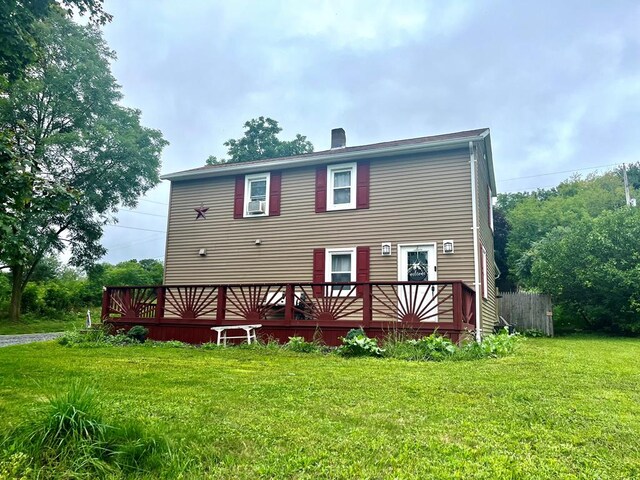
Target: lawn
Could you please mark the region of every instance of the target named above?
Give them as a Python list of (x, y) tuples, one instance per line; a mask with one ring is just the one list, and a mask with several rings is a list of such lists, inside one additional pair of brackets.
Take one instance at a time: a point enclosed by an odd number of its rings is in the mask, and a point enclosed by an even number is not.
[[(22, 316), (20, 322), (10, 322), (6, 316), (0, 317), (0, 335), (8, 335), (38, 333), (55, 332), (59, 332), (82, 328), (85, 324), (86, 315), (86, 311), (67, 314), (59, 318), (28, 314)], [(91, 314), (94, 322), (99, 320), (100, 316), (100, 308), (91, 308)]]
[(100, 394), (107, 417), (115, 422), (133, 419), (151, 431), (165, 434), (193, 460), (186, 478), (252, 479), (257, 478), (414, 479), (437, 478), (537, 478), (639, 478), (640, 474), (640, 340), (593, 337), (568, 337), (553, 339), (528, 339), (515, 356), (500, 359), (458, 362), (422, 363), (383, 359), (344, 359), (333, 355), (297, 354), (280, 350), (231, 348), (212, 350), (135, 347), (67, 348), (53, 343), (1, 348), (0, 353), (0, 432), (29, 415), (33, 405), (40, 403), (45, 396), (66, 390), (75, 378), (94, 385)]

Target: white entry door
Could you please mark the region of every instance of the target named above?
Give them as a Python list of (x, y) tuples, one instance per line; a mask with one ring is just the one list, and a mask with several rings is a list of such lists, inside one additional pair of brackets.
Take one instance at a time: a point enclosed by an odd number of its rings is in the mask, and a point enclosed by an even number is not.
[[(437, 281), (436, 244), (398, 244), (398, 281)], [(398, 287), (399, 306), (399, 319), (408, 321), (437, 322), (437, 299), (433, 299), (437, 290), (435, 286), (421, 286)]]

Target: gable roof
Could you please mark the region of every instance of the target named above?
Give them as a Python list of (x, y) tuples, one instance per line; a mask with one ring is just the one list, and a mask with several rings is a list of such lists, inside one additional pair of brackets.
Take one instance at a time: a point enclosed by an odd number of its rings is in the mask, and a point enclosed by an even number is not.
[(175, 181), (247, 173), (255, 173), (267, 170), (314, 164), (320, 164), (341, 161), (357, 160), (364, 157), (369, 158), (382, 157), (397, 154), (406, 154), (468, 146), (468, 142), (475, 141), (485, 141), (492, 191), (496, 192), (490, 141), (490, 133), (488, 128), (484, 128), (439, 135), (421, 137), (349, 147), (343, 147), (293, 156), (234, 163), (225, 163), (214, 165), (209, 165), (162, 175), (160, 179)]

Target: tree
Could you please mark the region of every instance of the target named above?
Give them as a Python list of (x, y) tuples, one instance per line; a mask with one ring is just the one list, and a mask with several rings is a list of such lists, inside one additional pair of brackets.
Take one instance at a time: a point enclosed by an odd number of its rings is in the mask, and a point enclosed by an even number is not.
[(298, 155), (313, 152), (313, 146), (304, 136), (299, 134), (291, 141), (281, 141), (276, 136), (283, 130), (274, 119), (261, 117), (247, 121), (244, 125), (245, 130), (244, 136), (239, 139), (230, 139), (223, 144), (228, 148), (229, 159), (219, 159), (214, 156), (207, 157), (206, 164), (211, 165), (222, 163), (233, 163), (270, 158), (275, 158)]
[(0, 262), (11, 269), (13, 279), (10, 319), (19, 319), (22, 291), (40, 260), (47, 254), (70, 248), (72, 266), (88, 266), (106, 252), (99, 242), (104, 225), (113, 221), (119, 205), (134, 207), (138, 197), (159, 182), (159, 157), (166, 143), (160, 132), (140, 126), (140, 111), (119, 106), (122, 96), (108, 65), (115, 57), (95, 27), (77, 25), (55, 10), (43, 21), (34, 25), (34, 36), (43, 53), (25, 72), (24, 78), (14, 81), (0, 101), (0, 131), (7, 132), (13, 145), (6, 177), (0, 178), (0, 198), (7, 200), (0, 215)]
[(0, 76), (11, 83), (21, 77), (26, 67), (35, 61), (38, 55), (38, 46), (34, 32), (36, 23), (47, 16), (51, 10), (55, 9), (70, 16), (75, 10), (82, 15), (88, 14), (91, 21), (100, 24), (104, 24), (111, 20), (111, 16), (102, 9), (103, 0), (64, 0), (57, 2), (53, 0), (3, 0), (0, 4), (0, 54)]
[(503, 203), (509, 206), (505, 213), (509, 227), (509, 235), (507, 243), (507, 251), (509, 270), (520, 286), (536, 288), (535, 282), (530, 280), (530, 271), (535, 255), (534, 246), (556, 227), (569, 227), (590, 218), (595, 218), (603, 212), (617, 209), (625, 204), (623, 185), (618, 175), (612, 171), (602, 175), (592, 175), (584, 179), (576, 177), (562, 183), (551, 191), (546, 191), (541, 195), (537, 193), (521, 196), (516, 199), (512, 198)]
[(530, 278), (542, 292), (551, 294), (555, 302), (580, 315), (590, 329), (627, 334), (640, 334), (640, 209), (623, 207), (614, 211), (607, 211), (595, 218), (584, 218), (568, 227), (557, 227), (535, 245)]

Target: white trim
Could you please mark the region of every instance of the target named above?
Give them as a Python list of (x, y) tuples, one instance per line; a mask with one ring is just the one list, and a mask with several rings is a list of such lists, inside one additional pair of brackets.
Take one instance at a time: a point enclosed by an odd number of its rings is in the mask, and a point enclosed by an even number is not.
[(481, 299), (480, 285), (479, 244), (478, 233), (477, 190), (476, 182), (477, 174), (476, 170), (477, 164), (475, 156), (473, 140), (469, 142), (470, 161), (471, 183), (472, 211), (472, 231), (474, 259), (474, 281), (475, 299), (476, 341), (481, 343), (482, 337)]
[[(269, 216), (270, 200), (270, 172), (257, 174), (245, 175), (245, 181), (243, 205), (243, 217), (248, 218)], [(248, 204), (250, 200), (250, 182), (256, 180), (261, 180), (266, 179), (265, 202), (265, 211), (261, 214), (249, 214), (247, 211)]]
[(402, 276), (403, 264), (403, 260), (401, 257), (401, 249), (407, 247), (417, 247), (426, 246), (432, 248), (433, 252), (433, 264), (429, 266), (430, 270), (429, 275), (429, 281), (437, 281), (437, 256), (438, 252), (437, 246), (437, 242), (414, 242), (410, 243), (397, 244), (398, 281), (405, 281), (400, 279)]
[[(332, 255), (337, 254), (349, 254), (351, 257), (350, 282), (356, 282), (356, 265), (357, 259), (355, 247), (348, 247), (346, 248), (325, 248), (325, 282), (332, 282), (331, 276), (332, 272)], [(331, 287), (327, 287), (327, 292), (325, 292), (326, 296), (346, 296), (349, 294), (349, 290), (335, 293), (332, 291)]]
[[(356, 209), (357, 166), (357, 162), (352, 162), (350, 163), (327, 165), (327, 201), (326, 210), (328, 211), (341, 210)], [(347, 204), (335, 204), (334, 197), (334, 173), (339, 172), (340, 171), (351, 171), (351, 181), (349, 186), (350, 190), (350, 202)]]
[(484, 300), (488, 299), (488, 283), (487, 260), (487, 252), (485, 247), (481, 244), (482, 251), (482, 255), (481, 259), (482, 265), (482, 294)]
[(490, 185), (488, 185), (488, 200), (489, 204), (488, 208), (489, 216), (489, 225), (492, 232), (494, 232), (494, 222), (493, 201), (493, 193)]
[(484, 140), (490, 135), (488, 129), (479, 134), (448, 140), (438, 140), (429, 142), (379, 148), (369, 148), (362, 150), (336, 153), (330, 150), (323, 154), (311, 154), (307, 156), (289, 157), (282, 159), (275, 159), (256, 163), (252, 165), (240, 163), (218, 167), (200, 168), (165, 174), (159, 177), (163, 180), (182, 180), (198, 178), (231, 175), (239, 173), (246, 173), (312, 164), (321, 164), (325, 163), (355, 160), (359, 158), (374, 158), (402, 154), (417, 153), (434, 150), (442, 150), (454, 146), (465, 146), (469, 141)]

